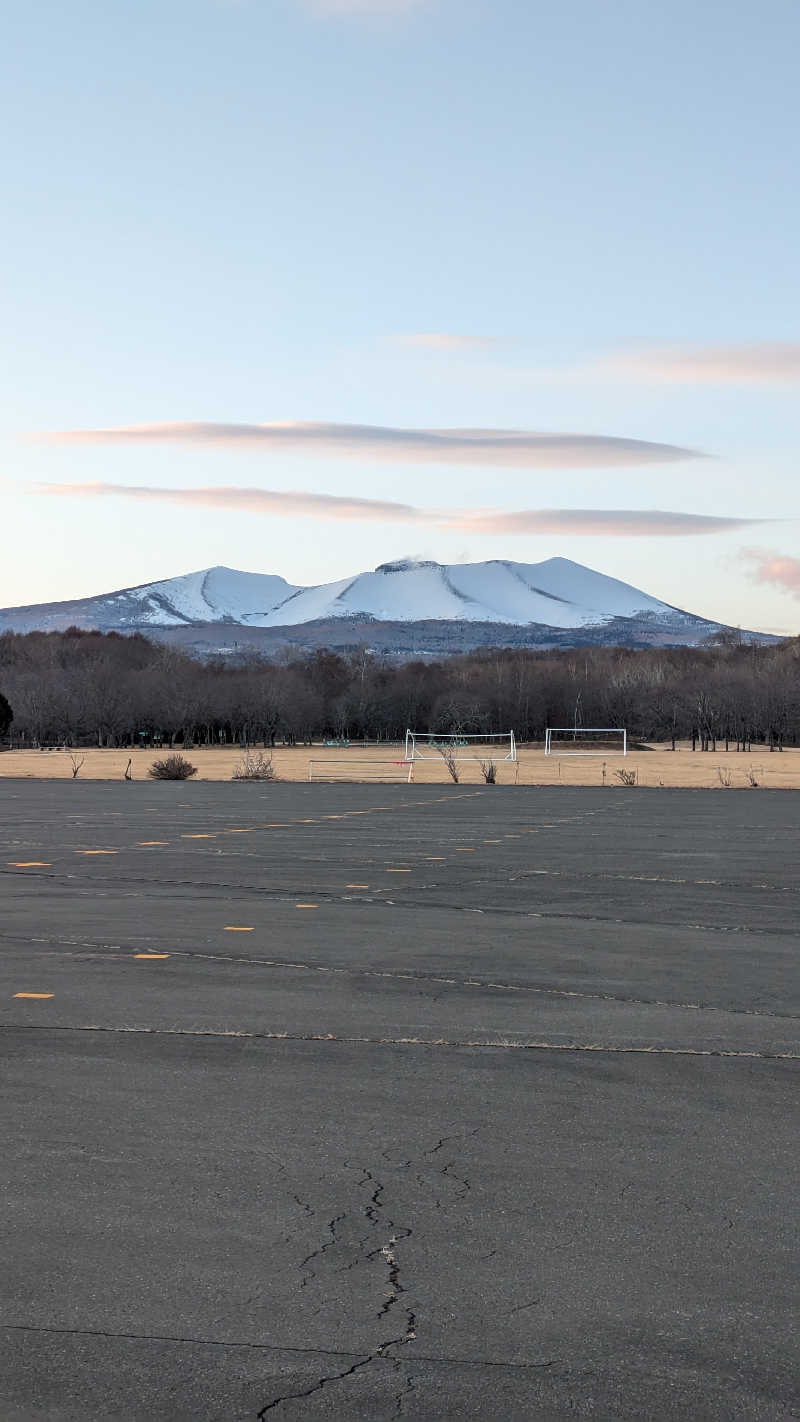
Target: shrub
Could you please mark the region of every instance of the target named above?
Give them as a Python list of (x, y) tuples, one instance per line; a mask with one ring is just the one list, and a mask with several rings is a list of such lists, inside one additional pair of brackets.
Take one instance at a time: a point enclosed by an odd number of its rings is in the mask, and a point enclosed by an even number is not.
[(273, 781), (276, 777), (272, 757), (261, 752), (253, 753), (246, 750), (232, 772), (232, 779), (239, 780)]
[(148, 774), (152, 778), (160, 780), (181, 781), (186, 780), (197, 773), (197, 768), (190, 763), (185, 757), (179, 754), (173, 754), (155, 762), (149, 767)]
[(733, 784), (733, 772), (727, 767), (718, 767), (718, 775), (720, 786), (729, 787)]
[(631, 787), (637, 785), (638, 774), (637, 770), (618, 769), (614, 771), (615, 776), (622, 785)]
[(480, 768), (485, 784), (496, 785), (496, 766), (493, 761), (485, 762), (480, 760)]

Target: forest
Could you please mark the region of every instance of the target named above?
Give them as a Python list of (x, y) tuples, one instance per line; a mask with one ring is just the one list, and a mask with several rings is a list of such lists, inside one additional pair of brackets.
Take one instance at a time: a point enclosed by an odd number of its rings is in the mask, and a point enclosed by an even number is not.
[(699, 749), (745, 749), (756, 743), (778, 750), (797, 744), (800, 731), (800, 637), (769, 646), (741, 645), (733, 635), (704, 648), (629, 649), (588, 647), (565, 650), (489, 650), (438, 660), (396, 661), (362, 648), (346, 655), (327, 650), (277, 661), (215, 657), (202, 661), (142, 636), (69, 629), (62, 633), (0, 634), (0, 744), (6, 747), (61, 745), (102, 746), (201, 744), (308, 744), (327, 738), (401, 741), (407, 728), (463, 734), (514, 730), (520, 743), (541, 741), (546, 726), (626, 727), (631, 737), (669, 744), (690, 741)]

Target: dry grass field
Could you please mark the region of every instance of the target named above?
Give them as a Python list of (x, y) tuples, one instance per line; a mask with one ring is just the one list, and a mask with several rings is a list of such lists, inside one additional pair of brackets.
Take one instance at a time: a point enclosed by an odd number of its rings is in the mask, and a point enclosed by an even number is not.
[[(497, 783), (527, 785), (620, 786), (619, 771), (636, 772), (638, 785), (646, 787), (713, 788), (750, 787), (750, 772), (760, 787), (775, 789), (800, 789), (800, 748), (772, 754), (764, 747), (746, 753), (724, 752), (693, 753), (688, 745), (674, 751), (656, 745), (648, 750), (631, 752), (626, 758), (612, 755), (586, 758), (546, 757), (541, 748), (520, 748), (518, 763), (497, 761)], [(277, 778), (284, 781), (308, 780), (310, 759), (314, 761), (314, 772), (360, 782), (405, 780), (408, 773), (401, 747), (332, 749), (313, 747), (276, 748), (272, 757)], [(134, 780), (146, 780), (149, 764), (165, 751), (85, 749), (74, 753), (82, 762), (78, 774), (81, 779), (121, 781), (130, 758)], [(73, 770), (69, 750), (20, 750), (0, 753), (0, 778), (70, 779)], [(191, 749), (187, 756), (197, 768), (196, 780), (229, 780), (242, 754), (236, 747)], [(442, 760), (427, 760), (414, 763), (414, 783), (450, 783), (447, 768)], [(461, 783), (469, 784), (483, 782), (478, 763), (462, 762), (458, 767)]]

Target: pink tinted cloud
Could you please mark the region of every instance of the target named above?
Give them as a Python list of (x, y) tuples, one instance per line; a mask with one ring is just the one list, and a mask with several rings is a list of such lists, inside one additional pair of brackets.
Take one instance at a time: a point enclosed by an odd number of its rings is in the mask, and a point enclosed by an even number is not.
[(451, 332), (415, 332), (402, 335), (397, 338), (400, 344), (428, 349), (444, 351), (485, 347), (494, 344), (490, 339), (465, 335)]
[(747, 384), (764, 385), (800, 382), (800, 342), (763, 342), (700, 347), (653, 349), (631, 354), (609, 357), (599, 362), (599, 368), (610, 372), (626, 374), (641, 379), (668, 383)]
[(750, 565), (752, 578), (757, 582), (778, 587), (800, 600), (800, 559), (768, 550), (755, 548), (746, 548), (741, 550), (740, 557)]
[(699, 457), (699, 452), (673, 445), (615, 436), (536, 432), (500, 429), (417, 429), (320, 422), (281, 422), (258, 424), (203, 422), (172, 422), (113, 428), (54, 431), (36, 436), (52, 444), (68, 445), (176, 443), (241, 450), (260, 449), (267, 453), (296, 453), (331, 459), (353, 459), (420, 464), (450, 464), (516, 468), (558, 468), (613, 467), (668, 462)]
[(548, 534), (582, 536), (684, 536), (723, 533), (755, 524), (761, 520), (664, 511), (630, 510), (556, 509), (507, 511), (488, 508), (426, 509), (403, 503), (296, 491), (280, 491), (242, 487), (208, 487), (184, 489), (105, 483), (44, 484), (38, 491), (47, 497), (90, 498), (119, 496), (144, 501), (241, 511), (276, 517), (305, 517), (325, 520), (412, 523), (442, 530), (476, 534)]

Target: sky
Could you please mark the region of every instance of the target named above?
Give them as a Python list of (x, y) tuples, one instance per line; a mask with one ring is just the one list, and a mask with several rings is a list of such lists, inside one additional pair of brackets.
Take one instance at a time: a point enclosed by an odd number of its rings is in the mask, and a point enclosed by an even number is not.
[(6, 9), (0, 71), (4, 370), (0, 388), (0, 607), (90, 595), (219, 564), (318, 584), (410, 555), (450, 562), (567, 557), (633, 583), (660, 599), (725, 623), (785, 634), (800, 633), (800, 186), (799, 9), (795, 0), (613, 0), (211, 0), (40, 0)]

